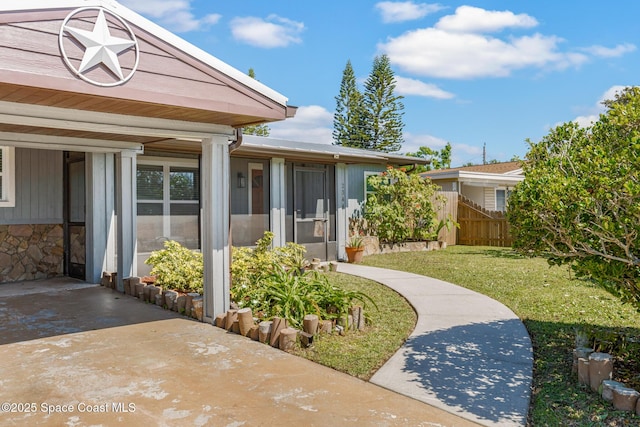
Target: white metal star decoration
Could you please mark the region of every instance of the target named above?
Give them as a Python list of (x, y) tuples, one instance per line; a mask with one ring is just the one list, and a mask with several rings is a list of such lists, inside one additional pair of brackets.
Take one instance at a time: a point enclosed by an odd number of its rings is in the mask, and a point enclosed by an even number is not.
[[(76, 72), (78, 76), (91, 83), (103, 86), (112, 86), (123, 83), (130, 78), (137, 65), (138, 54), (136, 41), (133, 33), (123, 20), (114, 15), (129, 32), (131, 39), (120, 38), (112, 36), (109, 27), (103, 8), (98, 8), (98, 14), (92, 31), (72, 27), (66, 24), (72, 16), (89, 8), (84, 8), (75, 11), (70, 14), (63, 24), (60, 35), (60, 45), (65, 61)], [(76, 70), (69, 60), (64, 50), (62, 36), (65, 31), (81, 44), (85, 49), (80, 66)], [(116, 83), (99, 83), (88, 78), (83, 74), (101, 63), (119, 79)], [(125, 79), (118, 56), (132, 46), (136, 46), (136, 65), (129, 75)]]

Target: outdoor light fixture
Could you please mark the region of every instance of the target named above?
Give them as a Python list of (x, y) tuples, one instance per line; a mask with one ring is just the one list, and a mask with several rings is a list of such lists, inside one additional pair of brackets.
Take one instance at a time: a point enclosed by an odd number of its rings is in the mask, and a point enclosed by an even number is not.
[(242, 172), (238, 172), (237, 177), (237, 187), (240, 188), (245, 188), (246, 186), (246, 179)]

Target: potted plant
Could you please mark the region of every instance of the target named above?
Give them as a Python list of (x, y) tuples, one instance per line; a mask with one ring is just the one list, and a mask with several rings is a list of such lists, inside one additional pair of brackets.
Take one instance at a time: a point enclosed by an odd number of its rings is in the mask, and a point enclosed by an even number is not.
[(361, 262), (364, 252), (364, 245), (363, 238), (359, 236), (355, 235), (347, 242), (345, 249), (347, 254), (348, 262), (351, 263), (357, 263)]

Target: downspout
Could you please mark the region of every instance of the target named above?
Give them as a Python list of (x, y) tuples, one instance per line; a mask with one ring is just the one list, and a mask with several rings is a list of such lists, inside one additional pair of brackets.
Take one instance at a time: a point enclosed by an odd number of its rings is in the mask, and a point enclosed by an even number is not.
[(406, 170), (407, 175), (408, 174), (412, 172), (417, 168), (417, 163), (416, 165), (415, 163), (411, 165), (411, 168)]
[(229, 145), (229, 153), (231, 153), (240, 147), (242, 143), (243, 136), (242, 132), (242, 128), (237, 128), (233, 130), (235, 134)]
[[(243, 136), (242, 132), (242, 128), (235, 128), (234, 131), (235, 135), (231, 141), (229, 145), (229, 155), (240, 147), (242, 143)], [(232, 218), (231, 209), (229, 209), (229, 234), (228, 232), (229, 240), (229, 263), (231, 264), (233, 260)], [(231, 265), (229, 265), (230, 284), (234, 278), (231, 275)], [(231, 187), (229, 190), (229, 207), (231, 207)], [(228, 169), (231, 169), (230, 165)]]

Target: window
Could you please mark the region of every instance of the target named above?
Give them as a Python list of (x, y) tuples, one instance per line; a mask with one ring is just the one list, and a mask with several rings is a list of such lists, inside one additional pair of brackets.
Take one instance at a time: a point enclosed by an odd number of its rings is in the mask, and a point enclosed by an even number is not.
[(14, 152), (16, 150), (12, 147), (0, 146), (0, 207), (15, 207), (15, 187), (14, 164)]
[(366, 171), (364, 173), (364, 201), (366, 202), (367, 199), (369, 195), (374, 193), (374, 189), (370, 183), (369, 182), (369, 178), (373, 176), (377, 176), (381, 175), (382, 172), (378, 172)]
[(496, 189), (496, 211), (505, 212), (508, 202), (508, 198), (510, 194), (510, 190), (508, 189)]
[[(374, 176), (380, 176), (384, 173), (382, 172), (364, 171), (364, 198), (363, 202), (366, 202), (368, 196), (375, 193), (374, 187), (370, 184), (369, 179)], [(391, 180), (387, 178), (383, 183), (388, 185), (391, 184)]]
[(199, 249), (199, 211), (200, 179), (197, 161), (177, 159), (165, 160), (158, 160), (140, 159), (137, 168), (138, 251), (147, 252), (163, 248), (164, 240), (174, 240), (191, 249)]

